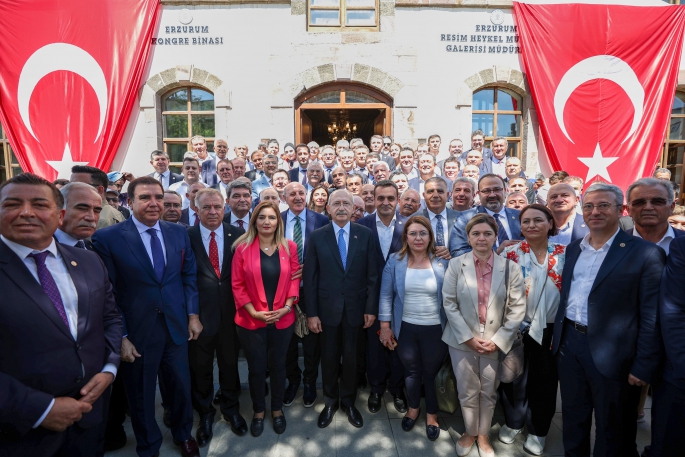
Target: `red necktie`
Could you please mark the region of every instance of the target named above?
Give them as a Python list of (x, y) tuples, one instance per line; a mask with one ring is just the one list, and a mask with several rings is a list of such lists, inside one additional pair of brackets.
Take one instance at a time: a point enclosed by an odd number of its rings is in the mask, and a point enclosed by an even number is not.
[(195, 213), (194, 216), (195, 217), (194, 224), (192, 225), (196, 226), (198, 225), (200, 221), (197, 213)]
[(217, 243), (215, 239), (215, 232), (211, 232), (211, 237), (209, 245), (209, 258), (217, 276), (220, 277), (220, 272), (218, 251), (218, 247)]
[(244, 229), (244, 221), (242, 220), (237, 220), (236, 222), (238, 223), (239, 227), (239, 228)]

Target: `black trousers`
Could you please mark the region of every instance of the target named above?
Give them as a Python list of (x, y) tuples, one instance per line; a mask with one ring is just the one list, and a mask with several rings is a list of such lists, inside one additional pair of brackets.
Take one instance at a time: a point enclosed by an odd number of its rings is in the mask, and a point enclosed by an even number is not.
[[(321, 343), (321, 358), (323, 389), (326, 406), (331, 406), (340, 400), (341, 404), (346, 407), (353, 406), (356, 399), (358, 381), (357, 376), (357, 341), (358, 333), (362, 331), (362, 326), (350, 326), (344, 314), (340, 324), (336, 326), (330, 326), (322, 325), (322, 331), (320, 335)], [(340, 385), (337, 383), (340, 374)], [(342, 367), (340, 362), (342, 357)]]
[[(126, 410), (128, 406), (128, 401), (124, 387), (122, 377), (118, 374), (111, 386), (110, 391), (106, 399), (105, 414), (106, 421), (104, 424), (104, 431), (101, 429), (101, 436), (99, 439), (100, 452), (105, 453), (103, 447), (105, 438), (115, 436), (123, 431), (123, 426), (126, 416)], [(121, 365), (128, 363), (122, 361)]]
[(524, 371), (522, 375), (511, 383), (501, 383), (499, 387), (501, 401), (505, 415), (506, 425), (513, 429), (521, 429), (526, 426), (530, 434), (541, 437), (546, 437), (555, 413), (558, 383), (558, 377), (556, 361), (550, 350), (550, 346), (553, 335), (553, 324), (548, 324), (543, 333), (541, 345), (527, 334), (524, 338)]
[(662, 380), (657, 384), (653, 384), (652, 424), (652, 432), (651, 457), (669, 457), (683, 454), (682, 436), (685, 431), (685, 388), (677, 386), (667, 381)]
[(391, 351), (381, 344), (378, 333), (380, 329), (380, 322), (376, 319), (373, 325), (366, 330), (367, 334), (367, 375), (369, 383), (371, 387), (371, 393), (377, 393), (382, 395), (386, 389), (393, 395), (397, 395), (401, 393), (404, 386), (404, 367), (398, 356), (397, 351)]
[(249, 373), (248, 378), (254, 413), (262, 413), (266, 410), (265, 393), (265, 386), (267, 366), (270, 372), (271, 402), (271, 411), (282, 411), (286, 375), (285, 362), (289, 343), (293, 334), (294, 324), (284, 329), (277, 329), (275, 325), (269, 325), (263, 328), (252, 330), (236, 326), (239, 339), (247, 360)]
[(231, 315), (222, 316), (218, 332), (210, 336), (201, 333), (198, 339), (189, 342), (189, 357), (191, 377), (192, 407), (202, 416), (209, 414), (214, 415), (216, 410), (212, 403), (215, 394), (214, 387), (213, 367), (215, 354), (219, 371), (219, 381), (221, 394), (219, 407), (222, 414), (227, 415), (237, 414), (239, 410), (240, 380), (238, 369), (239, 341), (234, 321)]
[[(304, 384), (315, 384), (318, 377), (318, 371), (321, 355), (319, 334), (311, 332), (302, 338), (299, 337), (293, 333), (289, 346), (286, 361), (286, 373), (289, 383), (299, 385), (303, 374), (298, 363), (298, 345), (301, 340), (304, 356)], [(302, 289), (300, 289), (300, 300), (297, 306), (302, 310), (306, 309), (304, 302), (304, 294)]]
[(82, 428), (78, 424), (74, 424), (62, 432), (51, 431), (41, 427), (32, 430), (22, 437), (6, 437), (0, 434), (0, 455), (10, 457), (93, 457), (97, 454), (98, 440), (101, 431), (97, 426), (89, 428)]
[(557, 357), (557, 362), (562, 401), (563, 441), (566, 457), (590, 457), (590, 438), (593, 409), (596, 427), (594, 457), (627, 457), (638, 456), (636, 445), (637, 420), (637, 409), (641, 388), (628, 385), (628, 372), (619, 380), (608, 378), (602, 375), (595, 365), (591, 355), (586, 335), (579, 332), (566, 323)]
[(409, 407), (419, 409), (421, 397), (421, 385), (425, 385), (425, 395), (426, 413), (431, 414), (437, 414), (439, 410), (435, 385), (435, 377), (440, 369), (449, 348), (442, 340), (442, 328), (440, 324), (427, 326), (411, 324), (406, 322), (402, 322), (400, 335), (398, 339), (398, 345), (395, 350), (404, 367), (405, 373), (405, 382)]

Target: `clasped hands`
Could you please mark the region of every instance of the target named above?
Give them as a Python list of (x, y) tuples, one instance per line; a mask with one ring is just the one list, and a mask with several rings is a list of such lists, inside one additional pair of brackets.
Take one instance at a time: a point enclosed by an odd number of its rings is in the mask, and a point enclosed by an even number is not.
[(497, 345), (491, 340), (487, 340), (476, 337), (473, 338), (465, 342), (468, 347), (474, 351), (480, 354), (490, 354), (497, 351), (499, 349)]

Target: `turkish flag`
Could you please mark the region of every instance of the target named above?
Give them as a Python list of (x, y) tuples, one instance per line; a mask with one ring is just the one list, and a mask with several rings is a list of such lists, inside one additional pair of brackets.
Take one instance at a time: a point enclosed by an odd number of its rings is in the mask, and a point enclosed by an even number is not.
[(0, 4), (0, 30), (4, 31), (0, 44), (0, 119), (22, 168), (52, 180), (58, 177), (69, 178), (71, 166), (76, 164), (89, 165), (108, 171), (121, 141), (138, 94), (151, 50), (151, 40), (161, 12), (160, 0), (3, 0)]
[(542, 138), (548, 159), (554, 170), (563, 170), (586, 180), (586, 185), (600, 179), (626, 189), (630, 183), (653, 172), (660, 158), (676, 87), (685, 27), (685, 6), (668, 6), (660, 1), (644, 2), (643, 6), (620, 5), (610, 0), (603, 4), (514, 2), (514, 13), (520, 39), (523, 65), (538, 114)]

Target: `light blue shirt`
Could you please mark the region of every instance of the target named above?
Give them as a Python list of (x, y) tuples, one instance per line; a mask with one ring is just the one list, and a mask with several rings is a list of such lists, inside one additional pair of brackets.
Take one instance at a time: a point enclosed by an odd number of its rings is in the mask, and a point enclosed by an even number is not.
[(303, 252), (306, 245), (306, 234), (305, 236), (306, 228), (306, 224), (307, 210), (305, 209), (297, 216), (289, 209), (286, 214), (286, 218), (285, 237), (290, 240), (294, 242), (294, 229), (297, 217), (300, 221), (302, 234), (302, 240)]
[(567, 246), (571, 243), (572, 239), (572, 235), (575, 218), (577, 213), (574, 211), (571, 216), (570, 220), (562, 227), (559, 227), (557, 235), (549, 237), (549, 240), (554, 243), (561, 244)]
[(343, 230), (343, 238), (345, 241), (346, 253), (349, 252), (349, 243), (350, 229), (351, 225), (349, 221), (343, 228), (339, 227), (336, 223), (332, 223), (332, 224), (334, 231), (336, 242), (337, 245), (340, 230)]
[(151, 228), (157, 230), (157, 236), (160, 241), (166, 265), (166, 251), (164, 239), (159, 222), (158, 220), (153, 227), (149, 227), (138, 221), (132, 214), (131, 218), (134, 224), (140, 235), (148, 256), (154, 268), (154, 263), (152, 254), (151, 249), (151, 235), (146, 231)]

